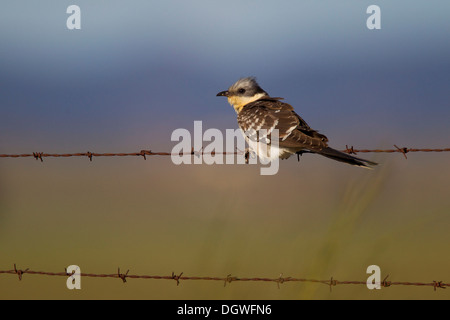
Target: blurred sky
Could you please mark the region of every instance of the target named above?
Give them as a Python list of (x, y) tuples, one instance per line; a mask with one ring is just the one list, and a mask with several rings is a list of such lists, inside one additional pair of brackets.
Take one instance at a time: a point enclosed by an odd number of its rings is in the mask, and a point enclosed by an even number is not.
[[(193, 120), (203, 120), (203, 127), (237, 128), (235, 111), (217, 94), (243, 76), (256, 76), (261, 86), (272, 95), (284, 97), (311, 126), (329, 137), (331, 146), (341, 149), (347, 144), (356, 148), (429, 147), (449, 147), (450, 125), (450, 3), (446, 0), (416, 1), (308, 0), (300, 1), (149, 1), (85, 0), (61, 1), (3, 0), (0, 12), (0, 153), (62, 152), (134, 152), (143, 149), (169, 152), (174, 145), (169, 136), (177, 128), (193, 129)], [(408, 154), (407, 162), (400, 154), (365, 155), (381, 164), (375, 171), (362, 170), (313, 155), (283, 161), (278, 176), (262, 177), (256, 167), (234, 166), (175, 166), (166, 158), (142, 158), (46, 159), (41, 163), (32, 159), (0, 159), (0, 270), (11, 269), (13, 262), (21, 266), (56, 272), (71, 264), (81, 264), (83, 272), (114, 273), (119, 265), (135, 274), (168, 274), (172, 271), (201, 276), (255, 276), (278, 277), (281, 272), (286, 276), (350, 280), (366, 280), (365, 267), (375, 263), (399, 281), (419, 281), (448, 280), (448, 232), (449, 185), (448, 154)], [(329, 291), (326, 286), (288, 284), (279, 290), (261, 284), (233, 284), (224, 289), (222, 284), (140, 282), (114, 283), (86, 279), (81, 293), (68, 292), (62, 280), (28, 276), (18, 285), (16, 277), (1, 276), (0, 298), (245, 298), (448, 298), (449, 289), (435, 294), (432, 289), (391, 288), (379, 294), (357, 287)], [(381, 30), (366, 29), (366, 8), (374, 3), (381, 7)], [(81, 30), (66, 29), (67, 7), (74, 4), (81, 7)]]
[[(225, 3), (213, 1), (80, 1), (82, 30), (69, 31), (66, 27), (66, 9), (74, 1), (4, 1), (0, 15), (0, 71), (1, 95), (0, 140), (3, 151), (25, 151), (25, 147), (44, 148), (57, 146), (62, 143), (75, 147), (87, 148), (108, 146), (122, 148), (131, 142), (166, 145), (173, 129), (180, 127), (191, 128), (193, 120), (204, 120), (206, 127), (236, 127), (235, 115), (224, 99), (214, 95), (244, 76), (257, 76), (262, 87), (272, 95), (284, 97), (311, 126), (330, 136), (332, 144), (376, 144), (382, 139), (395, 137), (398, 143), (432, 146), (444, 142), (439, 138), (448, 135), (450, 68), (450, 24), (447, 14), (450, 8), (448, 1), (377, 1), (382, 11), (382, 30), (369, 31), (366, 27), (366, 9), (373, 1), (229, 1)], [(158, 132), (162, 135), (156, 139), (151, 137)]]

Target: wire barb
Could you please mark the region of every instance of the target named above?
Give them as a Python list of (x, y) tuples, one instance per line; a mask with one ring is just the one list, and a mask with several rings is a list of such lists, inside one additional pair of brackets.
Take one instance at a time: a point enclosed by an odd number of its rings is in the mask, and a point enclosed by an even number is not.
[(355, 154), (356, 156), (356, 153), (352, 145), (349, 149), (348, 145), (346, 145), (346, 150), (345, 148), (344, 152), (350, 154)]
[(389, 276), (388, 274), (381, 283), (381, 286), (384, 287), (390, 287), (392, 283), (391, 281), (387, 281), (387, 280)]
[(281, 273), (278, 279), (275, 280), (277, 284), (278, 289), (280, 289), (280, 284), (282, 284), (286, 281), (290, 280), (290, 277), (287, 278), (283, 278), (282, 276), (283, 274)]
[(338, 281), (333, 279), (333, 278), (332, 276), (329, 282), (329, 284), (330, 294), (332, 291), (332, 287), (337, 285), (338, 283)]
[(43, 162), (43, 157), (42, 159), (43, 153), (41, 152), (33, 152), (33, 155), (36, 160), (40, 159), (41, 162)]
[(67, 270), (67, 268), (64, 268), (66, 276), (72, 276), (75, 272), (75, 270), (72, 271), (72, 273), (68, 273)]
[(145, 161), (146, 159), (146, 155), (150, 155), (152, 154), (151, 150), (141, 150), (140, 153), (141, 157), (142, 155)]
[(120, 271), (120, 266), (118, 269), (118, 278), (120, 278), (123, 282), (124, 283), (128, 282), (126, 280), (126, 279), (128, 275), (129, 272), (129, 268), (125, 274), (121, 274)]
[(228, 274), (226, 278), (225, 277), (224, 286), (225, 287), (227, 283), (231, 283), (233, 281), (237, 280), (237, 277), (231, 277), (231, 274)]
[(30, 269), (28, 268), (24, 270), (17, 269), (16, 264), (14, 264), (14, 272), (18, 275), (19, 279), (19, 280), (23, 280), (22, 279), (23, 274), (27, 272)]
[(438, 290), (437, 289), (437, 288), (446, 289), (447, 285), (442, 282), (444, 281), (433, 281), (434, 285), (434, 291)]
[(409, 151), (409, 149), (405, 147), (401, 148), (400, 148), (396, 145), (393, 146), (398, 150), (398, 151), (402, 153), (406, 160), (407, 158), (406, 153), (410, 152)]
[(175, 275), (174, 271), (173, 273), (172, 271), (171, 279), (175, 280), (177, 284), (177, 286), (179, 285), (181, 276), (183, 275), (183, 273), (182, 271), (179, 275)]

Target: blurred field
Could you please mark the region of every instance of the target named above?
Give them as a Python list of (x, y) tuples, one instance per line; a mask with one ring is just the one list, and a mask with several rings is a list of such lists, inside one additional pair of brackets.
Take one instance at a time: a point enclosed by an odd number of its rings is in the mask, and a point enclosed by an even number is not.
[[(372, 171), (352, 167), (313, 155), (304, 155), (299, 163), (294, 159), (282, 161), (279, 174), (274, 176), (260, 176), (258, 166), (222, 165), (173, 166), (169, 158), (153, 157), (145, 161), (139, 158), (72, 159), (46, 159), (44, 163), (30, 159), (3, 159), (0, 170), (0, 270), (10, 270), (15, 262), (19, 268), (46, 271), (60, 272), (69, 265), (77, 263), (85, 273), (116, 273), (117, 267), (134, 274), (169, 275), (173, 272), (191, 276), (277, 277), (281, 274), (293, 277), (365, 281), (367, 265), (380, 265), (383, 277), (389, 274), (391, 281), (448, 282), (450, 262), (448, 255), (450, 236), (448, 232), (450, 200), (448, 194), (450, 179), (447, 154), (410, 154), (408, 161), (398, 154), (368, 157), (382, 163), (377, 169)], [(82, 279), (82, 291), (67, 290), (64, 277), (48, 277), (25, 274), (21, 282), (13, 275), (0, 275), (0, 299), (50, 299), (313, 299), (449, 299), (449, 290), (434, 291), (429, 287), (393, 287), (371, 292), (364, 286), (337, 286), (331, 293), (326, 285), (302, 283), (283, 283), (279, 290), (275, 283), (234, 282), (224, 288), (222, 282), (181, 281), (178, 287), (174, 281), (129, 279), (125, 285), (118, 279)]]

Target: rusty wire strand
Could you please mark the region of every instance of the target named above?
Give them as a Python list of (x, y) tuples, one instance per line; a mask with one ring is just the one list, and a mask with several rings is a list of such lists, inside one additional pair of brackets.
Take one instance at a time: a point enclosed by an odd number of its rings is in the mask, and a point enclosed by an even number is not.
[[(178, 275), (173, 272), (169, 275), (138, 275), (128, 274), (129, 270), (124, 274), (120, 274), (120, 268), (118, 268), (118, 272), (109, 274), (80, 273), (80, 277), (101, 278), (117, 278), (126, 283), (126, 279), (142, 279), (167, 280), (176, 281), (177, 286), (183, 281), (189, 280), (200, 281), (216, 281), (223, 282), (225, 286), (234, 282), (274, 282), (280, 289), (280, 285), (289, 282), (317, 283), (326, 285), (330, 288), (340, 285), (367, 285), (367, 281), (342, 281), (334, 279), (332, 276), (330, 280), (323, 280), (289, 277), (283, 277), (281, 273), (280, 276), (275, 278), (257, 277), (239, 277), (228, 275), (224, 277), (198, 276), (183, 276), (183, 271)], [(379, 285), (385, 288), (395, 286), (403, 286), (432, 287), (435, 291), (438, 289), (446, 289), (450, 284), (442, 281), (422, 282), (411, 282), (387, 281), (388, 275)], [(68, 274), (67, 271), (59, 272), (33, 271), (28, 268), (24, 270), (18, 270), (14, 264), (14, 270), (0, 270), (0, 274), (13, 274), (19, 276), (19, 280), (23, 280), (23, 274), (32, 275), (55, 276), (59, 276), (66, 277), (75, 275), (73, 274)]]
[[(161, 152), (153, 152), (150, 150), (141, 150), (140, 152), (122, 153), (95, 153), (91, 152), (79, 153), (63, 153), (65, 154), (52, 153), (34, 152), (30, 154), (0, 154), (0, 158), (19, 158), (32, 157), (42, 162), (43, 158), (50, 157), (58, 158), (77, 157), (88, 157), (92, 162), (92, 158), (97, 157), (115, 157), (138, 156), (142, 156), (146, 161), (146, 156), (177, 156), (196, 155), (196, 156), (208, 154), (206, 153), (193, 151), (188, 153), (184, 153), (178, 154), (179, 153)], [(209, 153), (209, 154), (214, 155), (218, 154), (227, 155), (239, 155), (244, 153), (236, 150), (236, 152), (213, 152)]]
[[(199, 152), (192, 149), (192, 151), (188, 153), (155, 152), (148, 150), (142, 150), (138, 152), (122, 153), (98, 153), (87, 151), (89, 152), (75, 153), (52, 153), (36, 152), (25, 154), (0, 154), (0, 158), (21, 158), (32, 157), (43, 162), (43, 158), (53, 157), (54, 158), (81, 157), (87, 157), (91, 162), (94, 157), (121, 157), (134, 156), (143, 157), (145, 161), (148, 156), (184, 156), (191, 155), (198, 156), (207, 154), (214, 155), (244, 155), (244, 151), (226, 152), (218, 152), (204, 153), (202, 148)], [(400, 147), (394, 145), (395, 149), (354, 149), (354, 147), (346, 145), (346, 148), (340, 151), (350, 154), (365, 153), (400, 153), (407, 159), (406, 153), (417, 152), (450, 152), (450, 148), (437, 148), (433, 149), (429, 148), (414, 148)]]

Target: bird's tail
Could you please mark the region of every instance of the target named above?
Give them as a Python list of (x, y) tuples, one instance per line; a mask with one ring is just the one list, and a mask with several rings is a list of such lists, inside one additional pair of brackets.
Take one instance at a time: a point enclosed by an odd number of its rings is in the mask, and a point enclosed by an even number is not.
[(371, 166), (373, 166), (377, 165), (377, 163), (367, 160), (355, 157), (343, 152), (328, 147), (326, 148), (325, 148), (320, 151), (316, 152), (317, 153), (321, 155), (332, 159), (338, 161), (365, 168), (371, 169)]

